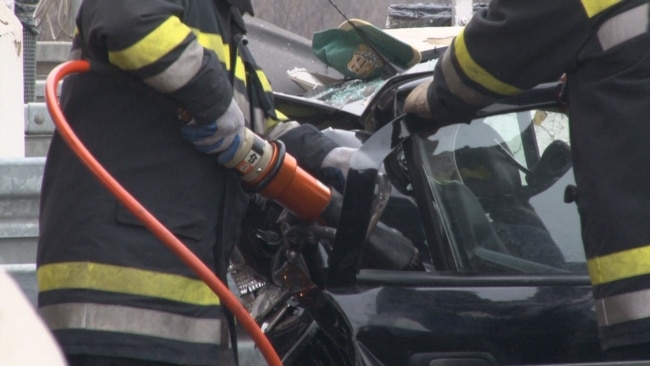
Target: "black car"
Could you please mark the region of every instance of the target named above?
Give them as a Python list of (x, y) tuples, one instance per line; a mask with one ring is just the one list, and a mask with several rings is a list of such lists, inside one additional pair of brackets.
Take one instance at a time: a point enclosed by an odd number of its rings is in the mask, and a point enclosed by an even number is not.
[[(304, 222), (273, 202), (252, 194), (241, 241), (234, 252), (229, 271), (229, 283), (268, 337), (286, 365), (423, 366), (557, 365), (624, 365), (607, 361), (599, 345), (594, 304), (581, 241), (568, 133), (561, 82), (548, 83), (479, 111), (473, 120), (432, 131), (424, 121), (413, 120), (402, 114), (403, 99), (416, 85), (428, 79), (441, 50), (434, 50), (421, 65), (387, 80), (341, 82), (300, 95), (285, 93), (295, 86), (275, 82), (277, 108), (292, 119), (315, 124), (343, 144), (360, 148), (352, 158), (344, 192), (333, 196), (341, 206), (334, 222)], [(278, 37), (279, 47), (265, 48), (271, 55), (276, 49), (286, 55), (287, 39)], [(265, 25), (257, 34), (272, 39), (276, 34)], [(257, 59), (279, 60), (269, 55)], [(283, 68), (282, 62), (274, 62), (275, 68)]]
[(568, 125), (561, 82), (548, 83), (479, 111), (473, 120), (432, 131), (421, 121), (413, 121), (400, 113), (407, 92), (430, 77), (435, 57), (428, 64), (387, 80), (363, 85), (351, 81), (309, 93), (305, 98), (276, 92), (279, 109), (290, 117), (316, 124), (345, 144), (361, 148), (353, 158), (343, 197), (340, 218), (336, 223), (322, 224), (301, 223), (270, 203), (258, 203), (248, 219), (254, 238), (240, 246), (244, 258), (266, 285), (276, 288), (272, 296), (247, 290), (252, 311), (288, 365), (508, 365), (581, 364), (607, 361), (599, 345), (594, 305), (581, 238), (572, 168)]

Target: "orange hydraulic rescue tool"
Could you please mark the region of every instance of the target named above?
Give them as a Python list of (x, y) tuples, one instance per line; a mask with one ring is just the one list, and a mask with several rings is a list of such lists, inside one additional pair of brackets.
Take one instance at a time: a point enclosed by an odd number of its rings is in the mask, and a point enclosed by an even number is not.
[[(60, 81), (68, 74), (92, 71), (92, 64), (83, 60), (66, 62), (54, 68), (50, 73), (46, 81), (46, 104), (60, 135), (85, 165), (110, 192), (159, 239), (209, 286), (244, 327), (258, 347), (269, 365), (277, 366), (283, 363), (269, 341), (249, 313), (216, 275), (110, 175), (85, 147), (68, 124), (59, 106), (57, 87)], [(274, 200), (296, 215), (306, 220), (320, 220), (329, 221), (336, 218), (340, 201), (333, 196), (333, 191), (297, 166), (295, 158), (285, 153), (283, 145), (279, 142), (267, 142), (250, 131), (246, 130), (244, 141), (234, 158), (225, 165), (241, 174), (246, 187), (268, 199)]]

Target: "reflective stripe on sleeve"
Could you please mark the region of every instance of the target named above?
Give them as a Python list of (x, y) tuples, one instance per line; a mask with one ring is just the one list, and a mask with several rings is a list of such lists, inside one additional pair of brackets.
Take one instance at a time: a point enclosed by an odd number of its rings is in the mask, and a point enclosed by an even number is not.
[(456, 37), (454, 43), (454, 52), (461, 69), (468, 78), (490, 91), (505, 96), (513, 95), (521, 92), (521, 89), (501, 81), (486, 70), (474, 60), (468, 49), (465, 41), (464, 30), (462, 30)]
[(157, 61), (180, 45), (191, 33), (190, 28), (183, 24), (178, 17), (172, 16), (162, 23), (154, 30), (139, 41), (127, 48), (119, 51), (109, 52), (109, 59), (110, 63), (124, 70), (136, 70), (148, 65), (150, 65)]
[(224, 44), (222, 36), (220, 34), (208, 33), (203, 32), (197, 28), (191, 28), (197, 38), (198, 42), (205, 48), (214, 51), (221, 62), (225, 64), (227, 69), (230, 69), (230, 58), (229, 56), (230, 52), (228, 44)]
[[(231, 52), (229, 44), (224, 44), (222, 36), (218, 34), (208, 33), (202, 32), (198, 29), (193, 28), (192, 30), (196, 36), (200, 44), (207, 49), (214, 51), (219, 59), (225, 66), (227, 70), (232, 70), (230, 55)], [(240, 57), (237, 57), (235, 69), (235, 77), (240, 80), (245, 84), (246, 82), (246, 77), (244, 65)]]
[(597, 34), (603, 50), (605, 51), (625, 42), (646, 32), (648, 24), (648, 3), (645, 4), (616, 15), (611, 18), (606, 20), (599, 29)]
[(86, 262), (64, 262), (44, 265), (37, 269), (37, 276), (39, 292), (54, 290), (77, 289), (83, 289), (103, 291), (159, 298), (174, 301), (203, 306), (220, 304), (220, 300), (214, 293), (203, 281), (183, 276), (120, 266)]
[(130, 307), (87, 303), (63, 303), (39, 308), (40, 315), (51, 330), (75, 329), (127, 333), (168, 339), (186, 342), (219, 344), (221, 340), (221, 320), (215, 319), (195, 318), (153, 310)]
[(622, 1), (623, 0), (580, 0), (586, 12), (588, 17), (590, 18), (611, 7)]
[(607, 326), (650, 317), (650, 290), (646, 289), (641, 291), (633, 292), (596, 300), (596, 309), (598, 326)]
[(619, 280), (650, 274), (650, 246), (645, 246), (598, 257), (592, 258), (588, 260), (588, 270), (593, 285), (599, 285)]
[(487, 105), (492, 103), (495, 99), (480, 93), (466, 85), (460, 78), (454, 66), (451, 62), (450, 52), (445, 52), (442, 61), (442, 72), (448, 87), (452, 93), (467, 103), (477, 105)]
[(179, 58), (165, 70), (157, 75), (144, 80), (145, 83), (162, 93), (170, 93), (179, 89), (187, 84), (196, 74), (202, 65), (203, 59), (203, 47), (197, 42), (192, 42), (183, 52)]

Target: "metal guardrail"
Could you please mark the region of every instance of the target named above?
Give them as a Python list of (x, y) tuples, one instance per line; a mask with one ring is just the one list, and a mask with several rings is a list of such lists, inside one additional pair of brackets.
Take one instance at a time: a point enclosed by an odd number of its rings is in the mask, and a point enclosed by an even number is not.
[(30, 157), (42, 157), (46, 155), (51, 137), (54, 130), (54, 125), (47, 110), (45, 103), (45, 79), (53, 67), (67, 60), (69, 52), (71, 46), (70, 42), (38, 42), (36, 48), (36, 78), (34, 88), (34, 101), (24, 104), (24, 111), (25, 135), (25, 156)]
[(31, 158), (6, 158), (0, 159), (0, 264), (22, 264), (35, 263), (36, 245), (38, 234), (38, 216), (41, 182), (45, 158), (41, 157)]
[(25, 134), (25, 157), (42, 157), (46, 156), (49, 146), (52, 134), (54, 131), (54, 124), (48, 112), (44, 102), (25, 103), (24, 108)]
[(55, 126), (44, 102), (35, 102), (33, 103), (25, 104), (24, 108), (25, 116), (25, 135), (50, 135), (53, 133)]

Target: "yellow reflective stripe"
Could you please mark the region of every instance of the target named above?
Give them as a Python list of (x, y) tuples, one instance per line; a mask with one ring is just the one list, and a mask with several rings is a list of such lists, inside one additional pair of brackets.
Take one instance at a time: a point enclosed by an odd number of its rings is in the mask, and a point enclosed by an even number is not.
[(454, 49), (456, 57), (460, 66), (463, 71), (470, 79), (489, 90), (495, 93), (503, 95), (513, 95), (518, 93), (522, 90), (516, 87), (503, 82), (496, 78), (474, 61), (467, 48), (464, 38), (464, 29), (456, 37), (454, 43)]
[(221, 340), (221, 319), (191, 317), (154, 310), (122, 306), (87, 303), (63, 303), (46, 306), (39, 308), (39, 312), (42, 318), (51, 330), (80, 329), (99, 331), (127, 333), (187, 342), (214, 344), (219, 344)]
[(76, 289), (86, 289), (160, 298), (174, 301), (203, 306), (220, 304), (220, 300), (208, 286), (200, 280), (178, 275), (112, 265), (86, 262), (64, 262), (44, 265), (37, 269), (37, 279), (40, 292), (55, 290)]
[[(193, 28), (192, 29), (199, 42), (204, 48), (214, 51), (222, 63), (226, 65), (226, 70), (231, 70), (230, 59), (230, 47), (228, 44), (224, 44), (222, 36), (218, 34), (201, 32), (199, 29)], [(237, 64), (235, 70), (235, 77), (245, 83), (246, 83), (245, 69), (242, 61), (240, 57), (237, 57)]]
[(187, 84), (197, 73), (202, 66), (203, 58), (203, 47), (196, 42), (192, 42), (183, 52), (181, 56), (162, 72), (144, 80), (144, 82), (160, 92), (166, 93), (170, 93), (179, 89)]
[(278, 119), (278, 121), (277, 121), (273, 119), (269, 118), (272, 122), (273, 121), (272, 125), (278, 124), (275, 122), (281, 121), (285, 121), (289, 119), (286, 115), (277, 109), (276, 108), (275, 112)]
[(218, 57), (221, 62), (225, 64), (227, 69), (231, 69), (230, 68), (229, 46), (223, 42), (223, 37), (219, 34), (209, 33), (205, 33), (196, 28), (192, 28), (193, 32), (197, 38), (198, 42), (205, 48), (214, 51)]
[[(280, 121), (270, 118), (267, 117), (265, 120), (264, 129), (265, 131), (276, 126)], [(278, 113), (278, 111), (276, 108), (275, 113)]]
[(603, 256), (593, 258), (588, 260), (588, 269), (593, 286), (643, 275), (650, 274), (650, 246), (643, 246), (645, 247), (636, 248)]
[(256, 73), (264, 91), (267, 92), (271, 92), (272, 88), (265, 74), (262, 70), (256, 70)]
[(586, 12), (588, 17), (590, 18), (611, 7), (622, 1), (623, 0), (580, 0)]
[(245, 85), (247, 84), (246, 79), (246, 72), (245, 68), (244, 63), (240, 56), (238, 56), (236, 60), (237, 64), (236, 63), (235, 73), (235, 77), (243, 82), (244, 86)]
[(124, 70), (135, 70), (154, 63), (170, 52), (185, 40), (190, 33), (190, 29), (180, 21), (178, 17), (172, 16), (143, 38), (128, 48), (119, 51), (109, 52), (109, 59), (110, 63)]
[(450, 52), (444, 52), (441, 63), (441, 67), (444, 78), (451, 92), (456, 96), (468, 103), (480, 106), (491, 104), (496, 98), (484, 95), (475, 89), (465, 84), (459, 75), (451, 61)]

